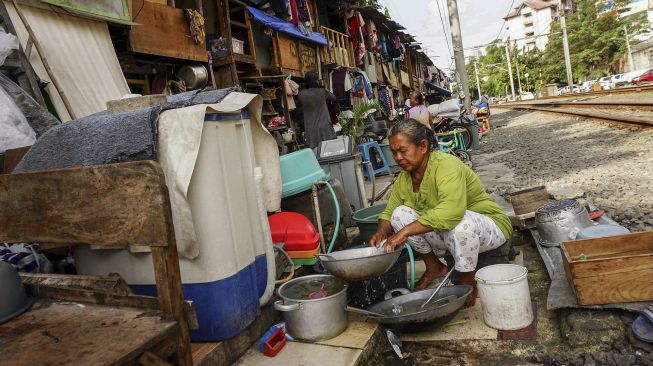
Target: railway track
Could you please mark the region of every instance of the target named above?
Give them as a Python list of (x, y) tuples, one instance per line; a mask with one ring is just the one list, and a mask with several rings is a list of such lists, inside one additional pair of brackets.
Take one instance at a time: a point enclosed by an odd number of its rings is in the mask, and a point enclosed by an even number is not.
[[(582, 101), (559, 101), (552, 98), (540, 98), (540, 99), (511, 103), (502, 104), (495, 106), (498, 108), (504, 108), (548, 112), (602, 120), (629, 125), (636, 125), (642, 127), (653, 127), (653, 102), (604, 102)], [(625, 90), (631, 93), (638, 93), (648, 90), (653, 90), (653, 86), (647, 86), (636, 88), (626, 88), (600, 92), (604, 94), (611, 92)], [(596, 93), (586, 93), (578, 95), (589, 96)], [(648, 112), (652, 112), (650, 115), (646, 115)]]
[[(563, 99), (568, 98), (587, 97), (608, 95), (613, 94), (621, 94), (636, 93), (648, 91), (653, 91), (653, 85), (645, 85), (643, 86), (637, 86), (606, 90), (592, 92), (580, 93), (572, 93), (538, 98), (534, 100), (526, 101), (525, 102), (552, 100)], [(515, 102), (511, 103), (505, 103), (508, 104), (512, 104), (523, 103), (521, 102)]]

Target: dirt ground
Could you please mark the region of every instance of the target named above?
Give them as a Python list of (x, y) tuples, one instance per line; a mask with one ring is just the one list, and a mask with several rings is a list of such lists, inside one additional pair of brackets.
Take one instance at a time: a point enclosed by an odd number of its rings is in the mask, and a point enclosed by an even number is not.
[[(653, 151), (648, 147), (653, 137), (653, 129), (643, 130), (552, 114), (493, 110), (492, 122), (494, 129), (484, 136), (479, 150), (474, 153), (474, 159), (481, 167), (477, 172), (484, 182), (488, 191), (502, 195), (515, 190), (538, 185), (546, 185), (549, 191), (560, 197), (580, 197), (597, 205), (623, 225), (634, 231), (653, 230), (653, 195), (650, 191), (653, 187)], [(622, 311), (572, 309), (568, 310), (546, 311), (546, 300), (550, 279), (530, 235), (517, 233), (514, 240), (517, 249), (524, 253), (524, 264), (529, 270), (528, 277), (532, 298), (537, 308), (537, 339), (530, 341), (458, 341), (423, 343), (408, 343), (405, 348), (414, 357), (402, 364), (429, 365), (558, 365), (582, 366), (605, 365), (653, 365), (653, 348), (634, 340), (630, 332), (630, 326), (636, 314)]]

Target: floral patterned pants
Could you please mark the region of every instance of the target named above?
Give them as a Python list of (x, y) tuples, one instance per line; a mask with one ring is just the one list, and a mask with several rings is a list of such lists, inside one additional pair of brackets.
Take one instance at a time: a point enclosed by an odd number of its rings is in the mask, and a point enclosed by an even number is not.
[[(466, 211), (462, 220), (453, 230), (437, 233), (433, 231), (419, 235), (409, 236), (408, 241), (412, 248), (418, 252), (424, 254), (433, 251), (436, 256), (442, 257), (448, 252), (452, 255), (455, 261), (455, 269), (459, 272), (470, 272), (476, 269), (479, 254), (488, 251), (495, 249), (502, 245), (506, 240), (502, 232), (496, 224), (488, 217), (472, 211)], [(421, 217), (412, 208), (402, 205), (395, 209), (391, 217), (391, 223), (395, 233)]]

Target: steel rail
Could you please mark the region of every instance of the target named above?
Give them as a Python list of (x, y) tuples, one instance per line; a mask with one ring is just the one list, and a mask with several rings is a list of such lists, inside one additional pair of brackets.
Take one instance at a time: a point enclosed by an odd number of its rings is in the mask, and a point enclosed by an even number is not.
[(537, 100), (518, 103), (509, 103), (492, 106), (498, 108), (511, 108), (523, 106), (561, 107), (608, 107), (612, 108), (617, 107), (627, 107), (635, 109), (649, 108), (653, 109), (653, 102), (604, 102), (582, 101), (577, 102), (563, 101), (554, 101), (537, 103)]
[(637, 93), (647, 91), (653, 91), (653, 85), (647, 85), (643, 86), (639, 86), (627, 87), (615, 89), (604, 90), (591, 92), (579, 93), (571, 93), (553, 96), (542, 97), (532, 100), (538, 101), (543, 100), (580, 97), (596, 96), (612, 94)]
[(599, 119), (614, 122), (647, 127), (653, 127), (653, 118), (646, 118), (640, 117), (598, 113), (573, 110), (565, 108), (558, 108), (550, 106), (542, 106), (514, 105), (506, 108), (528, 110), (536, 111), (549, 112), (568, 115), (572, 115), (581, 117)]

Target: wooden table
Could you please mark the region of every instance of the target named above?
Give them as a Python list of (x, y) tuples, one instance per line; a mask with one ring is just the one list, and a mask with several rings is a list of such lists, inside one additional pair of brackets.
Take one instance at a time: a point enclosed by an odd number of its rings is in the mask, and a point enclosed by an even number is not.
[(138, 359), (145, 353), (150, 352), (162, 359), (168, 358), (175, 348), (178, 334), (177, 322), (161, 320), (160, 312), (147, 309), (128, 308), (66, 302), (37, 298), (31, 309), (11, 321), (0, 325), (0, 365), (25, 366), (50, 365), (105, 365), (138, 363)]

